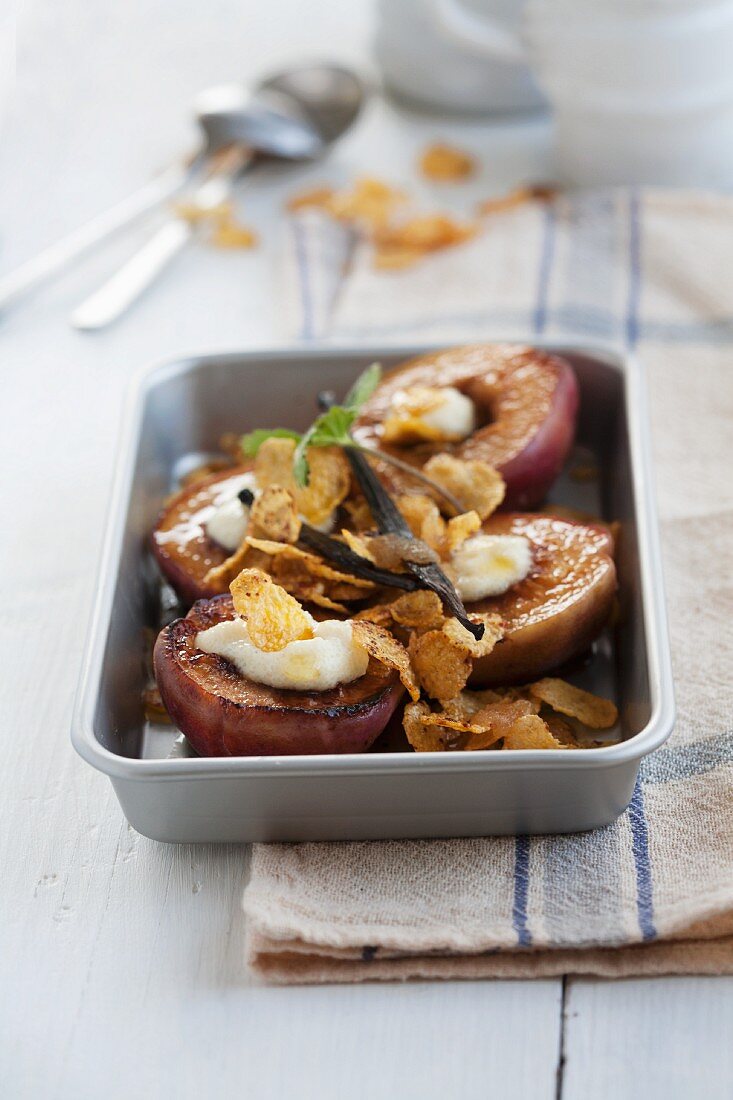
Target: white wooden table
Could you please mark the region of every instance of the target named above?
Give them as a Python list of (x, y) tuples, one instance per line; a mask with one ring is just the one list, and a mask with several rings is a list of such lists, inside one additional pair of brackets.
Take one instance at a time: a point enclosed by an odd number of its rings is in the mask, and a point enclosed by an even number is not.
[[(243, 348), (281, 341), (272, 257), (277, 195), (261, 192), (250, 206), (266, 244), (255, 254), (190, 252), (131, 315), (106, 333), (81, 336), (68, 326), (69, 309), (142, 235), (137, 230), (7, 315), (0, 324), (3, 516), (0, 555), (3, 727), (1, 856), (4, 928), (0, 949), (0, 1056), (4, 1095), (11, 1099), (246, 1096), (252, 1098), (503, 1098), (731, 1097), (732, 980), (678, 979), (608, 983), (587, 980), (277, 989), (251, 987), (243, 968), (241, 898), (248, 855), (242, 847), (164, 847), (134, 834), (123, 819), (107, 781), (76, 758), (67, 740), (70, 712), (91, 601), (122, 396), (131, 373), (151, 361), (188, 351)], [(192, 141), (186, 106), (197, 89), (306, 53), (364, 62), (369, 32), (366, 2), (216, 0), (206, 5), (158, 0), (113, 5), (79, 0), (28, 0), (18, 32), (18, 75), (15, 104), (7, 105), (0, 155), (1, 268), (4, 272), (140, 183)], [(391, 173), (426, 137), (454, 132), (485, 154), (493, 188), (541, 171), (548, 138), (544, 122), (456, 128), (375, 106), (337, 154), (342, 166)]]

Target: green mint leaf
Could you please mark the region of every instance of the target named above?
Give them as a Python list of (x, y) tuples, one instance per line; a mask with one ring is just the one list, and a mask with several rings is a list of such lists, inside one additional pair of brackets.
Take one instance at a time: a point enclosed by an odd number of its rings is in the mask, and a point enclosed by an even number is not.
[(296, 485), (300, 488), (305, 488), (308, 484), (310, 475), (310, 471), (306, 453), (306, 449), (311, 443), (314, 424), (301, 438), (296, 447), (293, 458), (293, 474)]
[(277, 428), (279, 429), (258, 429), (242, 436), (240, 443), (241, 449), (246, 456), (255, 457), (262, 444), (269, 438), (281, 438), (292, 439), (299, 443), (301, 438), (300, 434), (294, 431), (287, 429)]
[(318, 446), (344, 445), (349, 442), (349, 431), (356, 417), (356, 411), (339, 406), (335, 406), (319, 416), (312, 426), (310, 444)]
[(353, 442), (349, 430), (356, 416), (356, 411), (334, 406), (319, 416), (299, 441), (293, 457), (293, 474), (297, 485), (302, 488), (308, 484), (309, 474), (307, 447), (351, 446)]
[(351, 410), (358, 410), (368, 399), (372, 395), (380, 381), (382, 372), (380, 363), (375, 362), (365, 369), (356, 380), (348, 392), (344, 401), (344, 407)]

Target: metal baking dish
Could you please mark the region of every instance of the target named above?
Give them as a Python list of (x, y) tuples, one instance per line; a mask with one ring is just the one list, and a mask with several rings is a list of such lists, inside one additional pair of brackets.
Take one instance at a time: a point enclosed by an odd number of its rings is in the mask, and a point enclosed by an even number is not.
[(579, 683), (617, 698), (623, 742), (586, 750), (423, 754), (387, 753), (269, 758), (199, 758), (186, 755), (176, 730), (146, 726), (140, 697), (146, 682), (146, 639), (159, 620), (159, 582), (146, 546), (149, 532), (174, 475), (194, 456), (214, 450), (222, 431), (277, 424), (301, 428), (312, 418), (315, 391), (329, 386), (342, 393), (357, 373), (376, 358), (387, 368), (424, 348), (259, 352), (190, 358), (153, 369), (134, 390), (120, 454), (94, 614), (73, 721), (72, 743), (84, 759), (110, 777), (127, 819), (140, 833), (161, 841), (188, 842), (403, 838), (581, 831), (610, 823), (629, 804), (641, 759), (668, 738), (674, 719), (673, 692), (649, 452), (646, 395), (639, 365), (612, 351), (578, 346), (542, 344), (573, 362), (582, 392), (578, 442), (591, 453), (601, 472), (597, 483), (579, 484), (561, 478), (552, 500), (622, 521), (619, 558), (621, 613), (613, 636), (604, 637)]

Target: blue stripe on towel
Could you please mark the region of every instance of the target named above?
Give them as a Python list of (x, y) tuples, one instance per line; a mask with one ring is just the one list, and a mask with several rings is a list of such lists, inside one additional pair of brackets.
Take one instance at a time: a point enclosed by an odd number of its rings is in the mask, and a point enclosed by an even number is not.
[(524, 947), (531, 946), (532, 937), (527, 924), (527, 908), (529, 884), (530, 846), (530, 837), (523, 835), (515, 837), (514, 890), (512, 913), (512, 923), (517, 936), (519, 946)]
[(711, 771), (717, 768), (733, 764), (733, 731), (728, 731), (722, 734), (680, 746), (666, 746), (659, 749), (642, 761), (639, 774), (642, 784), (656, 784), (688, 779)]
[(648, 842), (648, 831), (644, 808), (644, 798), (641, 783), (637, 781), (628, 811), (628, 815), (632, 836), (632, 846), (636, 877), (637, 913), (640, 928), (644, 942), (656, 938), (653, 908), (653, 884)]

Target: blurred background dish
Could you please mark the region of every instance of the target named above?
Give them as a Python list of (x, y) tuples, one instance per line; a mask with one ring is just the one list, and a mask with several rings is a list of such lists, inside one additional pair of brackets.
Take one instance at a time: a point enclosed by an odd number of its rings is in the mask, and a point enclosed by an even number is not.
[(520, 0), (462, 0), (462, 7), (451, 7), (442, 0), (379, 0), (374, 50), (387, 89), (401, 98), (427, 109), (476, 114), (496, 114), (537, 110), (545, 104), (523, 57), (498, 56), (482, 48), (480, 31), (485, 27), (487, 18), (497, 19), (512, 32), (518, 31), (522, 10)]
[(597, 0), (592, 5), (580, 0), (529, 0), (519, 27), (516, 4), (511, 13), (499, 11), (500, 4), (469, 5), (463, 0), (426, 0), (423, 8), (435, 12), (444, 31), (490, 63), (529, 67), (554, 108), (557, 177), (574, 185), (643, 184), (730, 186), (733, 178), (733, 1), (724, 0)]

